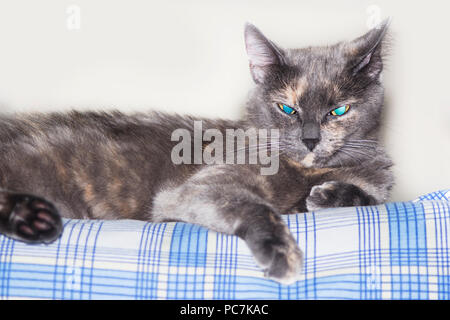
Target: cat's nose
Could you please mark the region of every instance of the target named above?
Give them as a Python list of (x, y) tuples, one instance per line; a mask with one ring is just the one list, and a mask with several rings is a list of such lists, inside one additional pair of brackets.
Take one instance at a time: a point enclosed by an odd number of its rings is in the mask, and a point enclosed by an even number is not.
[(306, 121), (303, 125), (302, 140), (308, 149), (311, 151), (314, 149), (320, 140), (320, 127), (318, 123), (314, 121)]
[(314, 151), (313, 150), (316, 146), (320, 140), (320, 139), (315, 138), (313, 139), (308, 138), (306, 139), (302, 139), (302, 140), (306, 146), (310, 151)]

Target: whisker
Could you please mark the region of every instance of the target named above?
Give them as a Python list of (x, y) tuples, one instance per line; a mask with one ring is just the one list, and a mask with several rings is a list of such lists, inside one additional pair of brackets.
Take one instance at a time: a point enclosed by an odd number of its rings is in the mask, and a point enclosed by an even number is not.
[(379, 143), (379, 141), (377, 140), (362, 139), (358, 139), (354, 140), (355, 139), (350, 139), (346, 141), (349, 142), (354, 142), (359, 143), (357, 142), (366, 143)]
[(349, 157), (350, 158), (357, 161), (361, 164), (362, 162), (361, 160), (355, 157), (350, 153), (342, 149), (338, 150), (343, 153)]
[(278, 142), (275, 142), (271, 143), (262, 144), (254, 145), (249, 145), (242, 148), (239, 148), (234, 151), (249, 150), (261, 148), (265, 148), (268, 147), (281, 145), (282, 144)]
[[(353, 148), (346, 146), (344, 146), (344, 147), (339, 150), (343, 150), (343, 149), (349, 152), (350, 153), (355, 153), (366, 157), (369, 156), (374, 155), (368, 151), (374, 151), (372, 150), (367, 150), (367, 152), (365, 152), (357, 148)], [(348, 147), (347, 148), (347, 149), (344, 148)]]
[(374, 150), (378, 148), (377, 147), (373, 145), (369, 145), (355, 144), (347, 143), (342, 146), (347, 146), (353, 148), (366, 149), (370, 149)]

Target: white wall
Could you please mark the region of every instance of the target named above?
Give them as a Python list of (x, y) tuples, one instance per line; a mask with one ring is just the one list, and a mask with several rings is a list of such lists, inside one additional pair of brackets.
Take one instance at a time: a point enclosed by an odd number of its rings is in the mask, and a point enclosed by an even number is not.
[[(397, 183), (392, 200), (411, 199), (423, 193), (450, 186), (450, 80), (450, 43), (450, 5), (448, 1), (297, 1), (198, 1), (174, 0), (170, 1), (104, 0), (27, 0), (1, 0), (0, 6), (0, 107), (3, 112), (41, 110), (117, 108), (126, 111), (155, 108), (168, 111), (218, 117), (236, 118), (240, 116), (248, 89), (252, 86), (243, 41), (243, 28), (245, 21), (250, 21), (281, 46), (294, 47), (325, 44), (356, 37), (367, 31), (367, 25), (374, 13), (368, 9), (370, 5), (377, 5), (381, 10), (381, 17), (393, 16), (391, 31), (395, 41), (384, 78), (387, 89), (387, 102), (385, 142), (396, 163)], [(69, 30), (67, 23), (73, 15), (65, 11), (71, 5), (77, 5), (81, 10), (80, 30)]]

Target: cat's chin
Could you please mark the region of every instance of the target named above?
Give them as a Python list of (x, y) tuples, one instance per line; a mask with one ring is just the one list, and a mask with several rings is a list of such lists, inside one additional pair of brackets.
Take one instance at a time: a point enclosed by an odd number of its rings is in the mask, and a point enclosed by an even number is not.
[(314, 166), (315, 164), (316, 156), (313, 152), (309, 152), (300, 162), (300, 164), (307, 168), (310, 168)]
[(299, 163), (304, 167), (307, 168), (324, 168), (329, 167), (329, 163), (330, 157), (323, 156), (313, 152), (309, 152), (302, 158), (296, 161)]

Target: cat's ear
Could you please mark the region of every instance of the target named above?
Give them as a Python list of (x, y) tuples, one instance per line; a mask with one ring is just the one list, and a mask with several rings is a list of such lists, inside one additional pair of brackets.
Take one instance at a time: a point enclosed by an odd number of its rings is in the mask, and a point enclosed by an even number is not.
[(275, 44), (268, 39), (253, 25), (249, 23), (246, 23), (244, 37), (245, 35), (245, 44), (249, 60), (250, 70), (253, 78), (256, 83), (262, 83), (268, 74), (283, 63), (283, 52)]
[(353, 76), (363, 75), (369, 79), (374, 80), (378, 78), (383, 68), (383, 61), (382, 50), (384, 39), (390, 23), (390, 19), (386, 19), (376, 27), (372, 29), (364, 35), (354, 40), (348, 44), (348, 47), (350, 54), (348, 69)]

